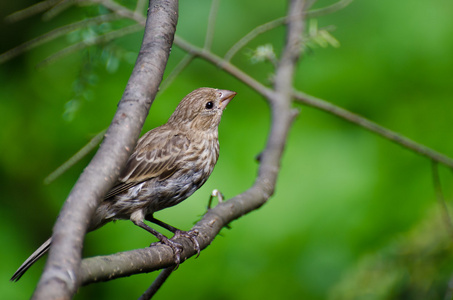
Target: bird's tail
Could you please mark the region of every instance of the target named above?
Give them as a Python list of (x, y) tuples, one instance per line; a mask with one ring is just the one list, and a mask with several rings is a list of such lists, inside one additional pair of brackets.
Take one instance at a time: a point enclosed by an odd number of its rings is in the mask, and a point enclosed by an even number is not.
[(27, 260), (23, 263), (13, 275), (10, 280), (11, 281), (18, 281), (27, 270), (40, 258), (49, 250), (51, 243), (51, 238), (50, 238), (42, 244)]

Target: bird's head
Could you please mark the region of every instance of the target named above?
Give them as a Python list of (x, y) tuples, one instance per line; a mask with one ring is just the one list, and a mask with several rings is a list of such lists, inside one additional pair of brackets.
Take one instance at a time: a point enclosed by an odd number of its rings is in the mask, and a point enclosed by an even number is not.
[(220, 122), (223, 111), (227, 105), (237, 93), (232, 91), (209, 88), (200, 88), (193, 91), (183, 98), (170, 118), (168, 124), (179, 127), (183, 126), (193, 130), (208, 130), (217, 128)]

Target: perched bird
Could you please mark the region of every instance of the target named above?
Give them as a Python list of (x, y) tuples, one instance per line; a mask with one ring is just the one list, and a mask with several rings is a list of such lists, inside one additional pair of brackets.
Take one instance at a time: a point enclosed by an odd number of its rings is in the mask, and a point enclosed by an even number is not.
[[(136, 146), (116, 184), (107, 194), (96, 210), (91, 220), (88, 231), (93, 231), (111, 221), (122, 219), (129, 219), (136, 225), (148, 231), (154, 235), (163, 243), (171, 247), (175, 254), (175, 262), (179, 263), (180, 245), (165, 236), (144, 223), (145, 219), (174, 232), (176, 236), (186, 236), (192, 240), (197, 251), (199, 252), (199, 246), (194, 232), (184, 232), (154, 218), (152, 213), (175, 205), (186, 199), (205, 183), (213, 170), (219, 155), (218, 128), (223, 111), (232, 98), (237, 94), (233, 91), (208, 88), (199, 88), (183, 98), (170, 118), (167, 123), (148, 132), (139, 139)], [(46, 253), (51, 243), (51, 237), (27, 259), (11, 278), (12, 281), (17, 281), (33, 263)]]

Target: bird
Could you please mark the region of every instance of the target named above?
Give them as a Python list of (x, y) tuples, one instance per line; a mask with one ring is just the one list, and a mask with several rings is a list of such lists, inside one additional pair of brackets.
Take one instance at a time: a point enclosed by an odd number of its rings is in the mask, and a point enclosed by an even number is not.
[[(191, 239), (198, 254), (200, 250), (196, 237), (197, 231), (183, 231), (154, 218), (153, 214), (158, 211), (178, 204), (190, 196), (205, 183), (211, 174), (217, 162), (219, 154), (218, 128), (223, 112), (228, 104), (236, 95), (234, 91), (210, 88), (197, 88), (183, 98), (166, 123), (147, 132), (138, 141), (115, 185), (106, 195), (94, 212), (87, 231), (93, 231), (112, 221), (121, 220), (130, 220), (136, 225), (156, 236), (162, 243), (172, 248), (177, 266), (180, 260), (181, 245), (171, 240), (144, 222), (146, 220), (154, 223), (173, 232), (175, 237), (184, 236)], [(10, 280), (18, 281), (27, 270), (41, 257), (49, 250), (53, 238), (49, 238), (19, 267)]]

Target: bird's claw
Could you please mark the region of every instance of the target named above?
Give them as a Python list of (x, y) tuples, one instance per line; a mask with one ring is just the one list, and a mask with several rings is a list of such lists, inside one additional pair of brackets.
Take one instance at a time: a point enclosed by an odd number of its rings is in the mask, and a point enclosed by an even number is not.
[(196, 258), (200, 255), (200, 251), (201, 251), (199, 243), (197, 239), (196, 238), (197, 235), (198, 237), (199, 231), (195, 229), (194, 230), (186, 231), (177, 230), (172, 238), (172, 239), (176, 239), (180, 237), (184, 237), (189, 239), (192, 241), (194, 248), (197, 252), (197, 254)]
[(174, 255), (175, 270), (178, 268), (181, 260), (180, 253), (182, 252), (183, 248), (184, 247), (180, 244), (165, 237), (166, 238), (161, 239), (160, 242), (165, 245), (169, 246), (172, 250)]

